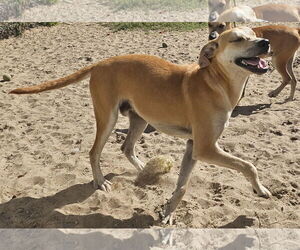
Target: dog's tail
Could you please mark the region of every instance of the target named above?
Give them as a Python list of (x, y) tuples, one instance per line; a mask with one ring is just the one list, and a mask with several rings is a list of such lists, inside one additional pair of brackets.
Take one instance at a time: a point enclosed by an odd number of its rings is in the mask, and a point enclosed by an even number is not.
[(10, 94), (28, 94), (37, 93), (45, 91), (50, 90), (61, 88), (71, 84), (74, 83), (78, 82), (86, 78), (90, 75), (91, 71), (95, 66), (95, 64), (86, 67), (72, 74), (62, 78), (55, 80), (45, 82), (38, 85), (30, 86), (31, 87), (18, 88), (11, 91), (10, 90)]

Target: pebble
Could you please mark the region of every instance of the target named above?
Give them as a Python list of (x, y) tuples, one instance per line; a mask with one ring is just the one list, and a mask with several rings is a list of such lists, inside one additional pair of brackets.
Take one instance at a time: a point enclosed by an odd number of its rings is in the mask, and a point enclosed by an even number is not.
[(162, 43), (162, 48), (167, 48), (169, 46), (165, 43)]
[(11, 77), (12, 79), (11, 75), (8, 74), (4, 74), (2, 78), (3, 78), (3, 81), (11, 81)]

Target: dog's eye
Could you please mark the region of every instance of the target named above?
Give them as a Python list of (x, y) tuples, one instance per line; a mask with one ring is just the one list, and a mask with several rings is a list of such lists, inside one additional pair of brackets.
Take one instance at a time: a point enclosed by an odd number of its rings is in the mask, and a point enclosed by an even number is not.
[(240, 42), (246, 40), (244, 38), (240, 37), (235, 40), (231, 41), (232, 42)]
[(221, 24), (220, 23), (219, 28), (223, 29), (225, 26), (225, 24)]

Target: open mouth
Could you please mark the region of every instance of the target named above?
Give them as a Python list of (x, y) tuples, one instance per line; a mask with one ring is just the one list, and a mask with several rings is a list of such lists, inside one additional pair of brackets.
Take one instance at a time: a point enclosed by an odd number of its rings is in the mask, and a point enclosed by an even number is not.
[(235, 61), (236, 64), (241, 67), (247, 70), (256, 74), (263, 74), (267, 72), (269, 68), (267, 63), (265, 60), (258, 57), (250, 57), (248, 58), (237, 58)]

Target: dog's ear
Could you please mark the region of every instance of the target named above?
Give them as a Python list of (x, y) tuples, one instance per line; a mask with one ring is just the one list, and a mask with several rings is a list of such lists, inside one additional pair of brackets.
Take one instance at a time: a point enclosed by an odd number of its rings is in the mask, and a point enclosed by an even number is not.
[(211, 59), (215, 56), (216, 51), (218, 47), (218, 43), (216, 41), (212, 41), (205, 45), (201, 50), (199, 58), (199, 64), (201, 68), (203, 68), (207, 67), (211, 63)]

